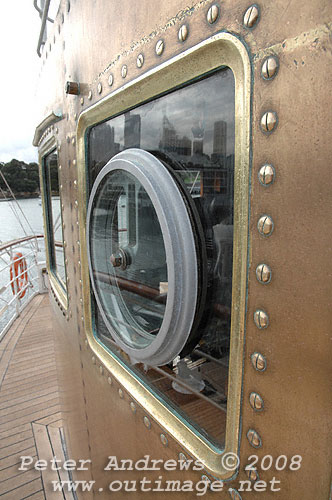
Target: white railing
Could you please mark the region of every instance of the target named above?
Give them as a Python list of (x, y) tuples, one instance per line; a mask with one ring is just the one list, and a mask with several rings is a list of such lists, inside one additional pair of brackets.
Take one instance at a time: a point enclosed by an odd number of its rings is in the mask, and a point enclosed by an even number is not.
[[(24, 237), (4, 244), (0, 244), (0, 342), (12, 324), (29, 302), (36, 294), (43, 293), (47, 291), (44, 237), (43, 235), (33, 235)], [(20, 261), (20, 253), (25, 260), (15, 267), (15, 256), (17, 265)]]

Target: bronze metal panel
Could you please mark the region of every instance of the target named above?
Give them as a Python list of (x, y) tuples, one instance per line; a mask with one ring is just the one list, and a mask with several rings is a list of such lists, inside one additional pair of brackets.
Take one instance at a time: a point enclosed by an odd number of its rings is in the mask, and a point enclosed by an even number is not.
[[(205, 20), (211, 1), (184, 3), (178, 0), (151, 6), (151, 2), (142, 1), (138, 10), (128, 0), (108, 6), (105, 2), (71, 2), (70, 13), (63, 2), (52, 33), (43, 56), (40, 89), (41, 120), (60, 109), (64, 118), (52, 127), (59, 147), (60, 176), (63, 186), (64, 220), (69, 283), (68, 322), (54, 302), (58, 332), (59, 372), (64, 388), (63, 398), (71, 453), (74, 458), (86, 458), (90, 446), (94, 477), (104, 488), (111, 478), (135, 479), (135, 472), (102, 474), (107, 454), (136, 459), (148, 454), (157, 458), (177, 458), (181, 447), (168, 436), (168, 448), (162, 446), (159, 435), (163, 431), (154, 420), (150, 431), (143, 424), (144, 410), (137, 405), (136, 415), (131, 412), (127, 392), (121, 400), (115, 381), (109, 386), (107, 372), (100, 373), (99, 366), (92, 363), (90, 350), (86, 349), (82, 312), (79, 255), (78, 209), (75, 205), (77, 176), (76, 125), (80, 112), (118, 88), (220, 30), (233, 31), (249, 45), (254, 70), (252, 102), (252, 158), (249, 239), (250, 258), (243, 387), (242, 430), (240, 445), (240, 474), (228, 485), (239, 489), (239, 480), (248, 479), (243, 469), (250, 455), (303, 455), (302, 467), (298, 472), (269, 470), (260, 472), (260, 479), (268, 481), (275, 477), (281, 481), (281, 492), (240, 492), (243, 498), (299, 499), (328, 498), (330, 490), (331, 437), (331, 370), (330, 366), (331, 284), (330, 264), (331, 260), (331, 184), (329, 170), (331, 143), (328, 124), (331, 98), (331, 27), (332, 9), (329, 1), (307, 2), (259, 1), (260, 19), (252, 31), (243, 27), (243, 16), (250, 3), (242, 0), (220, 4), (220, 17), (212, 26)], [(277, 75), (271, 82), (261, 79), (261, 64), (268, 54), (275, 54), (279, 59), (280, 67)], [(266, 162), (274, 164), (276, 171), (276, 181), (266, 189), (258, 183), (258, 169)], [(277, 128), (268, 136), (260, 128), (261, 115), (270, 110), (278, 114)], [(257, 281), (255, 271), (259, 263), (267, 263), (272, 269), (272, 282), (264, 286)], [(270, 237), (260, 236), (256, 224), (263, 214), (270, 215), (275, 223)], [(253, 314), (258, 307), (268, 312), (270, 325), (261, 331), (254, 325)], [(250, 357), (256, 351), (266, 356), (267, 369), (260, 373), (253, 368)], [(256, 430), (262, 439), (262, 448), (251, 448), (245, 437), (250, 428)], [(81, 96), (64, 95), (66, 80), (81, 82)], [(263, 397), (264, 409), (256, 413), (248, 400), (253, 390)], [(179, 42), (177, 32), (185, 21), (190, 33), (185, 42)], [(160, 57), (155, 54), (155, 45), (159, 37), (165, 39), (165, 51)], [(179, 477), (199, 481), (201, 472), (189, 472)], [(164, 473), (156, 471), (150, 477), (177, 477), (177, 472)], [(137, 69), (136, 58), (141, 51), (144, 55), (143, 68)], [(121, 68), (124, 63), (128, 68), (128, 76), (122, 79)], [(110, 73), (114, 75), (113, 87), (107, 83)], [(219, 497), (229, 498), (225, 491)], [(48, 140), (43, 137), (40, 147)], [(175, 84), (179, 75), (173, 74)], [(99, 81), (103, 89), (98, 93)], [(183, 496), (173, 492), (174, 498)]]

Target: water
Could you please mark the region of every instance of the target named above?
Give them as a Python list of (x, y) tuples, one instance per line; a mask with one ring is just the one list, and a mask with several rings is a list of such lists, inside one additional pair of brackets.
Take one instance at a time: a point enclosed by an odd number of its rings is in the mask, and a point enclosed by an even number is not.
[[(27, 234), (31, 235), (31, 230), (13, 201), (0, 201), (0, 242), (5, 243), (5, 242), (25, 236), (25, 234), (16, 216), (15, 216), (11, 207), (14, 207), (18, 213), (21, 221)], [(44, 234), (43, 221), (42, 206), (40, 205), (41, 201), (39, 198), (30, 198), (28, 199), (24, 199), (18, 200), (18, 202), (29, 222), (29, 223), (36, 234)]]

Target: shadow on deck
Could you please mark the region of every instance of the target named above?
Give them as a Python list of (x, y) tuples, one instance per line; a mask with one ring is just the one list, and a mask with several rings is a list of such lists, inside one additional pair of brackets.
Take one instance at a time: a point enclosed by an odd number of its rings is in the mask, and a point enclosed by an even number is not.
[[(45, 471), (36, 470), (33, 466), (35, 461), (39, 459), (49, 460), (54, 456), (64, 461), (62, 423), (59, 402), (59, 392), (56, 372), (51, 313), (48, 296), (40, 295), (35, 297), (12, 326), (0, 344), (0, 500), (21, 500), (60, 499), (69, 498), (67, 494), (51, 491), (51, 481), (68, 480), (66, 473), (49, 470)], [(31, 456), (34, 460), (32, 464), (26, 467), (29, 470), (19, 470), (21, 463), (21, 456)]]

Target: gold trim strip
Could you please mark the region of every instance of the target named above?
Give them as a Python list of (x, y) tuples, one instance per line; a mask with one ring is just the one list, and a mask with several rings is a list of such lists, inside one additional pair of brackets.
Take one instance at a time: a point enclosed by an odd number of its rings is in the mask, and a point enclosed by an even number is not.
[[(240, 414), (243, 362), (247, 267), (248, 234), (249, 161), (250, 139), (250, 100), (251, 68), (247, 51), (239, 39), (228, 33), (219, 33), (157, 67), (112, 93), (82, 113), (79, 118), (77, 130), (77, 145), (79, 202), (81, 209), (79, 213), (83, 291), (84, 316), (88, 343), (94, 353), (109, 371), (140, 405), (182, 446), (193, 456), (201, 460), (207, 470), (215, 476), (224, 479), (231, 477), (235, 471), (226, 471), (221, 462), (222, 453), (232, 452), (238, 454), (240, 425)], [(87, 203), (86, 160), (86, 132), (92, 126), (141, 103), (222, 66), (227, 66), (232, 69), (235, 79), (235, 133), (234, 228), (233, 281), (231, 342), (229, 377), (229, 396), (227, 414), (225, 450), (221, 453), (210, 446), (155, 397), (142, 383), (127, 371), (94, 337), (92, 327), (89, 274), (86, 247), (86, 209)]]

